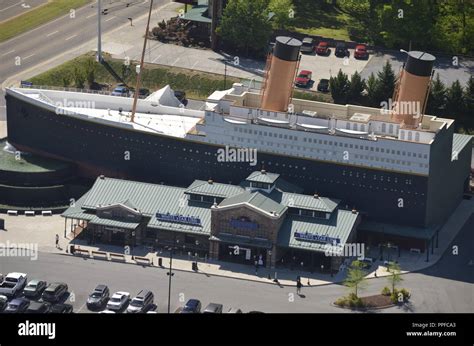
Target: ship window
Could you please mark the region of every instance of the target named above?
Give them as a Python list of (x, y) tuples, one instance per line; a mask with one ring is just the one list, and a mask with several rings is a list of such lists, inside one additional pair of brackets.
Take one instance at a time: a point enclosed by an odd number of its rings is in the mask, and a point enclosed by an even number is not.
[(348, 146), (351, 148), (353, 148), (353, 145), (351, 144)]
[(279, 138), (281, 139), (282, 138), (282, 134), (279, 134)]
[(412, 141), (412, 132), (410, 131), (408, 131), (408, 141)]
[(355, 145), (355, 149), (358, 149), (360, 147), (357, 145)]
[(307, 139), (305, 138), (303, 138), (303, 142), (307, 142)]
[(347, 148), (348, 146), (347, 142), (346, 144), (345, 142), (344, 147)]
[(327, 145), (327, 140), (324, 140), (324, 145)]
[(406, 132), (402, 131), (400, 133), (400, 139), (403, 140), (405, 139), (405, 133)]
[(365, 146), (365, 149), (366, 151), (369, 150), (368, 146)]
[(318, 143), (321, 144), (322, 144), (322, 140), (318, 140)]
[(284, 135), (284, 139), (287, 139), (288, 138), (287, 135)]
[(426, 159), (427, 158), (427, 154), (425, 154), (422, 156)]
[(383, 154), (385, 151), (385, 150), (386, 149), (382, 148), (380, 149)]
[(264, 136), (267, 136), (267, 132), (264, 132)]
[(370, 147), (370, 151), (374, 152), (372, 151), (374, 151), (374, 148), (372, 147)]
[(361, 125), (361, 131), (365, 131), (365, 125)]
[(402, 151), (402, 155), (405, 156), (406, 154), (406, 152), (404, 151)]
[(400, 155), (400, 151), (397, 151), (397, 155)]
[(418, 155), (419, 158), (422, 158), (422, 154), (420, 152)]
[(415, 135), (415, 141), (418, 141), (416, 142), (420, 141), (420, 136), (419, 132), (416, 132)]
[(379, 153), (379, 148), (378, 147), (375, 149), (377, 153), (378, 151)]
[(382, 125), (382, 132), (386, 132), (386, 125), (384, 122)]
[(329, 141), (329, 145), (332, 146), (333, 144), (333, 142), (331, 141)]
[(393, 133), (393, 124), (390, 124), (389, 127), (389, 133)]
[(346, 125), (346, 129), (350, 129), (350, 123), (347, 122)]
[(353, 125), (353, 130), (357, 130), (358, 128), (357, 124), (355, 122)]
[(343, 143), (341, 142), (339, 142), (339, 146), (342, 147), (343, 145)]
[(395, 154), (395, 150), (391, 150), (391, 153), (394, 154)]

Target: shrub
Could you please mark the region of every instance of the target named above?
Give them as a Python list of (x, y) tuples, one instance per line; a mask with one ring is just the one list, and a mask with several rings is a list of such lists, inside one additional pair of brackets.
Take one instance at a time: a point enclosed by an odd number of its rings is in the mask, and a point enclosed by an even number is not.
[(398, 292), (401, 293), (403, 296), (404, 301), (410, 300), (409, 299), (411, 296), (410, 292), (407, 289), (403, 288)]
[(343, 307), (347, 305), (347, 298), (345, 297), (340, 297), (342, 298), (338, 298), (335, 302), (335, 306), (336, 305)]
[(391, 293), (390, 289), (386, 286), (382, 289), (381, 293), (382, 295), (387, 296), (391, 295)]

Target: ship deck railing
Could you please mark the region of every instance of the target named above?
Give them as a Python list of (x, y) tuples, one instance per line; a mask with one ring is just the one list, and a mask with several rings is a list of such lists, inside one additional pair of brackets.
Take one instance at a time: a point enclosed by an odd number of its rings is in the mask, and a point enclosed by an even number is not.
[[(22, 85), (19, 87), (26, 89), (52, 90), (59, 91), (73, 92), (84, 93), (98, 94), (105, 95), (111, 95), (113, 91), (95, 90), (82, 88), (64, 87), (51, 86), (35, 85)], [(120, 95), (120, 96), (124, 97), (128, 97), (125, 95)]]

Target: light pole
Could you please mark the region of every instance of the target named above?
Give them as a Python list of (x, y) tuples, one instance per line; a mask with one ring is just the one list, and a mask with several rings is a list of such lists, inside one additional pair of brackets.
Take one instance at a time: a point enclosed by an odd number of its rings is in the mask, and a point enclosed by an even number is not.
[(173, 275), (174, 277), (174, 273), (172, 273), (172, 266), (173, 252), (175, 244), (179, 244), (179, 240), (176, 240), (176, 236), (173, 244), (174, 245), (169, 247), (170, 253), (170, 260), (169, 271), (167, 274), (169, 277), (169, 284), (168, 303), (168, 315), (170, 312), (170, 308), (171, 290), (171, 280)]

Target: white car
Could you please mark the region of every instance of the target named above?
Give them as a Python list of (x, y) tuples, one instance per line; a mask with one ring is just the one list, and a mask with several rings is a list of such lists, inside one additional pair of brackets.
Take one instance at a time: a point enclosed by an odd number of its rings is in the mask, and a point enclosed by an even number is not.
[(100, 311), (99, 314), (115, 314), (115, 312), (110, 310), (102, 310), (104, 311)]
[(23, 273), (13, 272), (8, 274), (0, 284), (0, 294), (10, 297), (14, 297), (26, 286), (27, 280), (27, 274)]
[(120, 291), (115, 293), (114, 293), (107, 303), (107, 309), (113, 311), (119, 311), (123, 310), (125, 306), (129, 303), (130, 299), (130, 293), (126, 292), (122, 292)]

